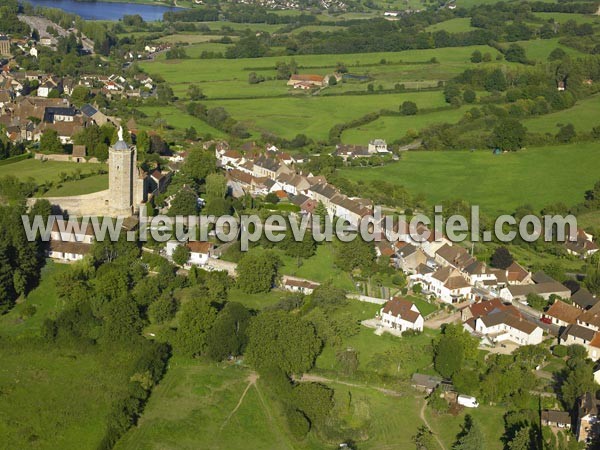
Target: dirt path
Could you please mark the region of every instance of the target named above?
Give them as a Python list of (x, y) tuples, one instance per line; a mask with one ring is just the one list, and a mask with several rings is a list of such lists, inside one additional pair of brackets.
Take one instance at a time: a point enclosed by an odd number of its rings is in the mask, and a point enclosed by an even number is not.
[(425, 409), (427, 402), (424, 400), (419, 414), (421, 419), (427, 428), (432, 431), (434, 437), (442, 450), (446, 450), (446, 447), (435, 432), (433, 432), (432, 428), (426, 419), (425, 414)]
[(303, 374), (300, 379), (295, 381), (304, 382), (333, 383), (336, 383), (352, 387), (365, 388), (370, 388), (376, 390), (385, 394), (385, 395), (399, 397), (405, 395), (404, 393), (396, 391), (375, 386), (368, 385), (364, 384), (357, 384), (343, 381), (339, 380), (335, 380), (320, 376), (316, 375), (308, 374)]
[(259, 375), (253, 372), (247, 377), (248, 384), (240, 397), (238, 402), (234, 409), (230, 413), (225, 420), (220, 428), (221, 431), (225, 427), (231, 418), (237, 411), (241, 405), (249, 389), (255, 385)]

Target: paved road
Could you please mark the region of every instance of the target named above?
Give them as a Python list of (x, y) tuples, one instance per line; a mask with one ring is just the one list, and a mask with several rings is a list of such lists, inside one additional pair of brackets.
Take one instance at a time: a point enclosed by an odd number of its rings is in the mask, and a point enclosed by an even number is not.
[[(57, 24), (43, 17), (37, 16), (19, 15), (18, 19), (33, 28), (37, 30), (41, 38), (46, 37), (53, 37), (46, 31), (48, 26), (49, 26), (55, 29), (59, 35), (65, 37), (69, 35), (69, 32)], [(94, 53), (94, 42), (82, 34), (82, 45), (85, 50)]]

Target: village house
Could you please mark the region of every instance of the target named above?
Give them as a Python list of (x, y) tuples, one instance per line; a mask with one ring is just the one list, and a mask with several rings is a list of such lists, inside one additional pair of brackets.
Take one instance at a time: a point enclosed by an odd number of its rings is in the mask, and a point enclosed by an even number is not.
[(587, 392), (578, 399), (578, 404), (576, 424), (576, 437), (579, 442), (591, 442), (600, 435), (599, 404), (600, 403), (594, 394), (590, 392)]
[(62, 93), (62, 80), (56, 77), (52, 76), (46, 79), (45, 81), (40, 84), (37, 90), (37, 95), (41, 97), (45, 97), (45, 98), (49, 97), (52, 91), (56, 91), (58, 94)]
[(547, 410), (543, 410), (541, 413), (541, 422), (542, 426), (547, 426), (554, 429), (571, 429), (571, 418), (569, 413), (565, 411)]
[(86, 255), (90, 253), (92, 244), (94, 240), (94, 231), (91, 223), (87, 223), (86, 227), (74, 221), (56, 220), (52, 223), (52, 228), (50, 234), (50, 243), (48, 253), (48, 257), (63, 262), (70, 262), (82, 260)]
[(435, 256), (435, 261), (440, 265), (446, 267), (453, 267), (458, 269), (462, 269), (476, 261), (466, 249), (459, 245), (455, 245), (445, 244), (436, 251)]
[(381, 308), (379, 316), (382, 327), (395, 330), (401, 333), (407, 330), (422, 332), (423, 330), (424, 319), (414, 303), (406, 299), (398, 297), (395, 297), (390, 300)]
[(422, 248), (415, 246), (415, 245), (403, 242), (397, 242), (395, 248), (395, 267), (408, 274), (414, 274), (417, 268), (422, 264), (427, 264), (429, 258)]
[(579, 257), (585, 258), (590, 256), (597, 252), (600, 248), (597, 243), (593, 242), (593, 236), (581, 229), (577, 229), (577, 237), (575, 241), (566, 241), (565, 244), (568, 253), (574, 255), (581, 256)]
[(573, 303), (573, 305), (582, 310), (587, 310), (594, 306), (600, 300), (595, 296), (588, 290), (584, 287), (581, 287), (576, 293), (572, 295), (571, 300)]
[[(505, 305), (502, 307), (494, 307), (493, 309), (484, 311), (479, 316), (474, 316), (463, 323), (463, 327), (470, 332), (475, 335), (485, 339), (492, 343), (500, 343), (505, 341), (509, 341), (519, 345), (536, 345), (542, 342), (543, 338), (543, 330), (535, 324), (523, 318), (516, 308), (511, 305)], [(474, 312), (479, 314), (479, 311)]]
[(300, 278), (288, 276), (284, 276), (281, 282), (281, 287), (285, 290), (290, 292), (301, 293), (305, 295), (311, 295), (317, 287), (321, 284), (310, 280)]
[(191, 241), (187, 243), (181, 243), (181, 242), (172, 240), (166, 243), (165, 252), (166, 256), (170, 259), (172, 259), (173, 253), (178, 246), (183, 245), (187, 246), (190, 252), (190, 256), (186, 265), (205, 266), (213, 254), (214, 246), (211, 242)]
[(431, 394), (442, 382), (442, 378), (430, 375), (414, 373), (411, 378), (411, 383), (412, 387), (418, 390), (427, 394)]
[(544, 318), (550, 319), (551, 323), (563, 327), (576, 323), (578, 317), (582, 314), (582, 310), (574, 306), (568, 304), (560, 300), (556, 300), (551, 306), (543, 315)]
[(73, 262), (82, 260), (91, 250), (91, 246), (92, 245), (80, 242), (69, 242), (57, 241), (51, 240), (49, 246), (48, 257), (63, 262)]
[(451, 267), (440, 267), (432, 273), (428, 273), (424, 275), (417, 273), (413, 275), (409, 276), (410, 285), (413, 286), (420, 283), (425, 293), (432, 294), (445, 303), (458, 303), (471, 298), (472, 287), (463, 276), (459, 270)]
[(538, 272), (532, 276), (533, 284), (514, 285), (510, 285), (504, 288), (500, 292), (500, 296), (504, 299), (510, 301), (518, 301), (525, 302), (529, 294), (533, 294), (538, 295), (547, 300), (552, 296), (568, 299), (571, 297), (571, 291), (563, 285), (542, 272)]
[(512, 261), (514, 262), (506, 269), (507, 273), (508, 283), (512, 285), (528, 284), (532, 284), (533, 280), (531, 278), (532, 274), (527, 270), (520, 265), (516, 261)]

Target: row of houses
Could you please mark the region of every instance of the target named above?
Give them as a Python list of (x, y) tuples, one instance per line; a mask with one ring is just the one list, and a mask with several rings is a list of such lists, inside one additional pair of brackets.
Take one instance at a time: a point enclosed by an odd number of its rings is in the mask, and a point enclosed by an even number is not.
[(299, 173), (293, 168), (296, 161), (286, 153), (270, 150), (263, 153), (243, 155), (239, 152), (222, 148), (216, 148), (216, 155), (220, 166), (227, 170), (228, 184), (234, 195), (243, 195), (247, 193), (254, 195), (264, 195), (271, 193), (284, 192), (291, 202), (299, 206), (303, 214), (313, 214), (318, 205), (322, 204), (330, 217), (337, 217), (347, 220), (352, 226), (358, 226), (362, 218), (372, 213), (373, 204), (370, 200), (348, 197), (327, 181), (325, 177)]

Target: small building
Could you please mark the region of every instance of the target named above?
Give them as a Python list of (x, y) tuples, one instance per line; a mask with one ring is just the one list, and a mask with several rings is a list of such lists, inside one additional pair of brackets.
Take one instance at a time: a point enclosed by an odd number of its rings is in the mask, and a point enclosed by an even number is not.
[(600, 423), (598, 409), (599, 402), (593, 393), (587, 392), (579, 398), (578, 403), (576, 426), (576, 437), (579, 442), (591, 442), (600, 435)]
[(410, 330), (422, 332), (424, 321), (423, 317), (414, 303), (406, 299), (398, 297), (395, 297), (390, 300), (381, 308), (380, 313), (381, 323), (383, 327), (398, 331), (401, 333), (407, 330)]
[(578, 317), (582, 314), (582, 310), (557, 299), (543, 315), (543, 317), (547, 318), (554, 324), (563, 327), (576, 323)]
[(320, 283), (305, 279), (287, 276), (284, 276), (281, 285), (284, 290), (291, 292), (301, 293), (307, 295), (312, 294), (316, 288), (320, 286)]
[(0, 35), (0, 56), (11, 56), (11, 51), (10, 47), (11, 43), (10, 38), (4, 34)]
[(543, 410), (541, 413), (541, 422), (542, 426), (548, 426), (552, 428), (559, 429), (571, 429), (571, 418), (569, 413), (564, 411), (548, 410)]
[(48, 257), (63, 262), (73, 262), (82, 260), (91, 250), (91, 244), (81, 242), (61, 241), (51, 240), (48, 253)]
[(429, 394), (442, 383), (442, 379), (438, 377), (424, 374), (414, 373), (411, 378), (411, 383), (412, 387), (422, 392)]

